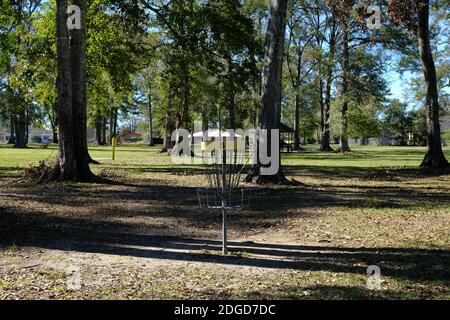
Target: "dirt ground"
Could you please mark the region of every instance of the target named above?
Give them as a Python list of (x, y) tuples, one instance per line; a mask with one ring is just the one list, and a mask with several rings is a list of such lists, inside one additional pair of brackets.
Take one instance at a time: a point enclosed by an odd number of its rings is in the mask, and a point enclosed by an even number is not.
[[(230, 213), (229, 222), (230, 256), (221, 256), (221, 218), (218, 212), (198, 208), (196, 190), (202, 183), (202, 175), (164, 172), (145, 179), (122, 177), (116, 184), (61, 184), (39, 185), (7, 178), (0, 180), (0, 299), (233, 299), (449, 299), (450, 271), (450, 176), (444, 174), (431, 176), (411, 171), (339, 171), (301, 168), (292, 168), (288, 173), (291, 178), (301, 182), (297, 186), (275, 187), (253, 187), (252, 209)], [(367, 289), (367, 267), (374, 265), (381, 269), (381, 286), (378, 291)]]

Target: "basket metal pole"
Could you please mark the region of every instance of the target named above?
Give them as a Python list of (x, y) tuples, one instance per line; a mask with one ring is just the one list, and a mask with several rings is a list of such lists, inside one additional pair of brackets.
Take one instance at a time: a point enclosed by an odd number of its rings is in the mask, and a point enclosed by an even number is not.
[(227, 237), (227, 210), (223, 204), (222, 212), (223, 214), (223, 229), (222, 227), (223, 235), (223, 255), (227, 255), (228, 254)]
[(222, 150), (222, 203), (223, 223), (222, 227), (223, 239), (223, 255), (227, 255), (228, 253), (227, 238), (227, 205), (225, 196), (226, 192), (226, 149), (221, 134), (221, 130), (219, 134)]

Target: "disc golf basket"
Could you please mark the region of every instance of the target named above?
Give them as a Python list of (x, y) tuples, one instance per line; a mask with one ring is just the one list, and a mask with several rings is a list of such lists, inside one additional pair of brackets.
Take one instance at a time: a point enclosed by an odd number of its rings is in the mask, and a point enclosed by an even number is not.
[(207, 208), (213, 210), (221, 210), (222, 216), (223, 255), (228, 254), (227, 237), (227, 214), (229, 210), (242, 210), (250, 205), (251, 194), (251, 190), (240, 187), (243, 173), (249, 158), (246, 151), (246, 144), (245, 137), (229, 132), (218, 130), (209, 130), (205, 133), (198, 133), (193, 136), (204, 139), (201, 144), (202, 156), (208, 187), (198, 189), (198, 201), (201, 208)]

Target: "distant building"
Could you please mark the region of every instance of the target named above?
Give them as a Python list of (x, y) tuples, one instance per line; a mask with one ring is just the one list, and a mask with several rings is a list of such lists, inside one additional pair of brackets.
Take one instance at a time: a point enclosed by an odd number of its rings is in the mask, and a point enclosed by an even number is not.
[(94, 129), (88, 128), (87, 129), (87, 143), (90, 144), (94, 144), (96, 141), (96, 133)]
[(441, 127), (442, 139), (444, 146), (449, 146), (450, 144), (450, 116), (443, 118), (441, 122)]
[[(49, 130), (39, 130), (31, 129), (28, 133), (28, 143), (34, 143), (49, 144), (53, 143), (53, 132)], [(87, 142), (91, 144), (96, 142), (95, 130), (88, 128), (87, 131)], [(10, 138), (10, 132), (0, 132), (0, 143), (7, 143)]]
[(450, 133), (450, 116), (448, 116), (441, 120), (441, 132), (444, 133)]
[(34, 143), (49, 144), (53, 142), (53, 133), (52, 131), (44, 130), (29, 130), (28, 139), (28, 143)]
[(0, 133), (0, 143), (7, 143), (9, 140), (10, 135), (9, 133), (1, 132)]
[(136, 131), (137, 132), (132, 132), (127, 130), (123, 130), (120, 134), (120, 139), (121, 143), (136, 143), (140, 142), (144, 140), (144, 134), (140, 132)]

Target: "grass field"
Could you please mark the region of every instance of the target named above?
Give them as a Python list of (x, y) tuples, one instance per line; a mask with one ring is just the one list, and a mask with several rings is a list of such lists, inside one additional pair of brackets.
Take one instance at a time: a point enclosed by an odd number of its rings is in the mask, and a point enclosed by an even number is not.
[[(196, 187), (205, 185), (205, 178), (197, 166), (174, 166), (168, 156), (159, 154), (158, 149), (139, 145), (119, 146), (116, 161), (111, 161), (111, 150), (107, 147), (92, 147), (89, 152), (102, 164), (92, 167), (95, 172), (114, 178), (115, 183), (105, 184), (64, 183), (39, 185), (23, 179), (23, 170), (39, 161), (55, 158), (57, 151), (52, 145), (47, 150), (35, 145), (20, 151), (0, 144), (0, 299), (40, 298), (63, 299), (170, 299), (174, 298), (263, 299), (450, 299), (450, 175), (445, 172), (430, 174), (417, 169), (424, 155), (425, 148), (401, 147), (354, 147), (354, 154), (320, 153), (315, 146), (307, 146), (307, 152), (283, 155), (283, 164), (288, 177), (300, 182), (294, 186), (254, 186), (252, 206), (250, 210), (230, 213), (231, 256), (220, 256), (220, 219), (217, 213), (197, 208)], [(369, 265), (378, 265), (382, 273), (381, 290), (368, 290), (366, 270)], [(74, 290), (66, 285), (74, 268), (80, 270), (81, 288)], [(450, 159), (450, 149), (446, 148), (446, 155)]]
[[(345, 156), (339, 153), (320, 153), (317, 146), (306, 146), (307, 152), (286, 154), (283, 155), (283, 164), (288, 168), (303, 167), (344, 170), (350, 169), (408, 169), (417, 168), (423, 159), (426, 149), (418, 147), (380, 147), (376, 146), (368, 147), (352, 146), (354, 153)], [(97, 168), (112, 167), (128, 171), (141, 173), (149, 169), (154, 170), (172, 169), (173, 165), (169, 157), (157, 154), (161, 147), (150, 148), (143, 145), (123, 145), (118, 147), (115, 163), (111, 160), (112, 154), (111, 147), (90, 147), (91, 157), (98, 160), (103, 164)], [(14, 149), (9, 146), (0, 144), (0, 168), (4, 175), (11, 175), (20, 176), (22, 170), (30, 165), (35, 165), (41, 160), (51, 160), (57, 156), (57, 146), (52, 145), (45, 149), (38, 145), (32, 145), (27, 149)], [(445, 148), (446, 157), (450, 158), (450, 148)]]

